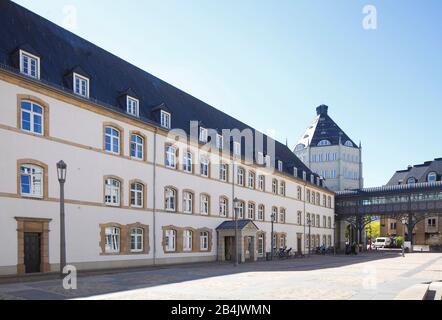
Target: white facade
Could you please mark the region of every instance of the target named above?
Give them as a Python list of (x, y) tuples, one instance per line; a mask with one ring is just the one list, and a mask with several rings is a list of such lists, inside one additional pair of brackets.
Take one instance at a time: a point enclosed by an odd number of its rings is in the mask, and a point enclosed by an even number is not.
[[(285, 245), (295, 251), (305, 251), (308, 228), (305, 223), (307, 213), (319, 216), (319, 223), (310, 229), (315, 238), (315, 246), (333, 244), (334, 194), (324, 188), (262, 166), (238, 163), (246, 172), (245, 184), (250, 171), (255, 174), (255, 189), (231, 183), (233, 178), (232, 159), (227, 157), (229, 182), (219, 181), (219, 167), (214, 157), (209, 165), (209, 177), (201, 177), (198, 160), (199, 146), (193, 145), (189, 147), (194, 159), (193, 173), (184, 172), (182, 158), (187, 146), (168, 140), (166, 131), (120, 113), (110, 111), (87, 101), (51, 88), (34, 80), (28, 79), (0, 70), (0, 95), (2, 103), (0, 110), (0, 144), (2, 152), (0, 159), (0, 232), (3, 245), (0, 256), (0, 276), (27, 272), (24, 263), (24, 236), (31, 232), (40, 234), (41, 271), (58, 271), (60, 258), (59, 191), (56, 164), (62, 158), (68, 165), (65, 189), (66, 209), (66, 241), (67, 263), (82, 269), (99, 269), (173, 263), (221, 260), (216, 229), (223, 222), (233, 218), (233, 197), (245, 202), (245, 219), (249, 203), (255, 203), (254, 223), (265, 236), (265, 248), (261, 254), (271, 251), (271, 214), (273, 206), (286, 212), (284, 222), (278, 221), (273, 225), (279, 240), (285, 237)], [(47, 192), (43, 192), (42, 198), (30, 198), (22, 195), (20, 167), (24, 164), (39, 164), (44, 171), (42, 188), (47, 184)], [(23, 100), (45, 105), (44, 135), (26, 132), (22, 128), (20, 109)], [(105, 178), (119, 179), (121, 204), (116, 207), (105, 205)], [(117, 155), (105, 151), (105, 129), (107, 125), (120, 130), (121, 147)], [(186, 251), (181, 242), (185, 230), (191, 230), (193, 237), (208, 231), (210, 244), (206, 250), (195, 240), (191, 251)], [(137, 160), (130, 157), (130, 135), (135, 132), (144, 138), (145, 159)], [(130, 182), (143, 183), (145, 189), (142, 209), (130, 206)], [(120, 227), (119, 249), (115, 253), (106, 252), (106, 227)], [(172, 142), (178, 149), (177, 170), (165, 167), (165, 145)], [(143, 228), (143, 251), (131, 252), (131, 229), (137, 227)], [(177, 191), (176, 212), (165, 211), (165, 189), (168, 185)], [(166, 229), (176, 230), (176, 252), (166, 252)], [(185, 190), (193, 194), (193, 213), (183, 213), (183, 203)], [(209, 215), (200, 214), (200, 194), (209, 195)], [(285, 195), (272, 194), (272, 179), (285, 183)], [(219, 213), (220, 196), (228, 199), (228, 217), (221, 217)], [(265, 205), (264, 221), (257, 221), (258, 205)], [(258, 176), (265, 174), (265, 191), (258, 190)], [(305, 195), (315, 195), (315, 204), (305, 201)], [(302, 190), (298, 200), (298, 188)], [(320, 204), (316, 199), (319, 194)]]

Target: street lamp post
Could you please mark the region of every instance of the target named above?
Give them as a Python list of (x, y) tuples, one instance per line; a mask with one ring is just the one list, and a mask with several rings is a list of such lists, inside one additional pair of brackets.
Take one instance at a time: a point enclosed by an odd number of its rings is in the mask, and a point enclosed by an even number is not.
[(238, 246), (239, 243), (238, 238), (238, 209), (239, 201), (236, 197), (234, 200), (234, 212), (235, 230), (235, 260), (234, 264), (236, 268), (237, 267), (239, 263), (239, 260), (238, 255), (239, 257)]
[(404, 216), (401, 220), (402, 224), (402, 257), (405, 257), (405, 231), (406, 219)]
[(57, 164), (57, 171), (58, 179), (60, 186), (60, 273), (62, 277), (63, 271), (66, 265), (66, 250), (65, 227), (65, 214), (64, 191), (64, 186), (66, 179), (67, 166), (65, 162), (61, 160)]
[(271, 218), (271, 260), (273, 260), (274, 250), (275, 245), (274, 240), (274, 224), (276, 216), (272, 211)]

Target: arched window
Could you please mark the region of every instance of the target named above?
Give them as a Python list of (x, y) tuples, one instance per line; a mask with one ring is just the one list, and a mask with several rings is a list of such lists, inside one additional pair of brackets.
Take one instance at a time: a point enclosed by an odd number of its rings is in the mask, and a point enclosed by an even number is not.
[(25, 131), (34, 133), (40, 135), (44, 135), (44, 108), (36, 103), (29, 101), (21, 101), (21, 129)]
[(286, 212), (285, 208), (281, 208), (279, 212), (279, 217), (278, 222), (281, 223), (285, 223), (286, 217)]
[(210, 199), (209, 195), (205, 194), (201, 194), (200, 201), (200, 213), (203, 215), (208, 215), (210, 210)]
[(120, 132), (118, 129), (108, 126), (110, 127), (105, 127), (105, 150), (108, 152), (116, 154), (120, 154)]
[(331, 142), (328, 140), (322, 140), (316, 145), (319, 146), (327, 146), (331, 145)]
[(255, 189), (255, 173), (251, 171), (249, 171), (248, 178), (248, 187), (254, 189)]
[(245, 170), (242, 168), (238, 168), (237, 171), (237, 184), (243, 186), (244, 186), (244, 180)]
[(349, 140), (347, 140), (344, 145), (348, 147), (353, 147), (353, 143)]
[(205, 231), (200, 233), (200, 249), (201, 251), (205, 251), (209, 250), (209, 232)]
[(144, 230), (141, 228), (135, 228), (131, 229), (131, 252), (142, 252), (143, 250), (143, 240)]
[(265, 177), (264, 175), (260, 175), (259, 178), (258, 182), (258, 186), (260, 191), (264, 191), (265, 189)]
[(190, 230), (185, 230), (183, 236), (183, 250), (186, 251), (192, 251), (192, 246), (193, 232)]
[(132, 134), (131, 137), (130, 149), (131, 151), (131, 157), (135, 159), (142, 160), (144, 159), (144, 139), (140, 136), (136, 134)]
[(120, 229), (115, 227), (109, 227), (105, 229), (105, 252), (108, 253), (119, 253), (120, 251)]
[(188, 151), (183, 153), (183, 169), (185, 172), (192, 173), (193, 171), (193, 156), (191, 152)]
[(201, 156), (200, 159), (200, 174), (205, 177), (208, 177), (209, 175), (209, 161), (207, 157), (205, 156)]
[(273, 179), (272, 182), (272, 192), (275, 194), (279, 193), (278, 192), (278, 181), (275, 179)]
[(24, 164), (20, 166), (20, 191), (22, 196), (42, 198), (43, 197), (44, 175), (44, 169), (38, 166), (29, 164)]
[(255, 219), (255, 204), (251, 202), (249, 202), (248, 206), (248, 210), (247, 219), (251, 219), (251, 220)]
[(183, 212), (186, 213), (193, 213), (193, 193), (188, 191), (184, 191), (183, 194)]
[(176, 164), (177, 148), (171, 145), (166, 145), (165, 148), (166, 149), (165, 156), (165, 163), (166, 167), (174, 169), (176, 169)]
[(165, 210), (168, 211), (176, 211), (176, 194), (177, 194), (176, 190), (170, 187), (166, 187), (168, 188), (165, 188)]
[(430, 172), (427, 177), (427, 181), (430, 182), (436, 182), (437, 180), (437, 176), (436, 172)]
[(272, 221), (277, 222), (278, 222), (278, 208), (276, 207), (272, 207)]
[(144, 185), (140, 183), (131, 183), (130, 190), (130, 203), (131, 207), (140, 208), (142, 208), (144, 204)]
[(226, 182), (228, 181), (228, 165), (225, 163), (220, 163), (220, 180)]
[(220, 198), (219, 207), (219, 212), (220, 216), (225, 217), (229, 216), (228, 215), (228, 199), (226, 197), (222, 197)]
[(285, 196), (286, 194), (286, 185), (284, 181), (281, 181), (280, 184), (280, 195)]
[(121, 200), (121, 183), (118, 179), (108, 178), (110, 179), (105, 179), (105, 204), (109, 206), (120, 206)]
[(244, 217), (245, 205), (244, 201), (239, 201), (237, 204), (237, 211), (238, 219), (243, 219)]
[(260, 204), (262, 205), (259, 205), (258, 210), (258, 220), (263, 221), (264, 221), (265, 217), (265, 209), (264, 205)]
[(172, 252), (176, 251), (176, 231), (171, 229), (165, 231), (165, 250), (168, 252)]
[(408, 177), (407, 184), (415, 184), (416, 183), (416, 179), (414, 177), (410, 177), (409, 179)]

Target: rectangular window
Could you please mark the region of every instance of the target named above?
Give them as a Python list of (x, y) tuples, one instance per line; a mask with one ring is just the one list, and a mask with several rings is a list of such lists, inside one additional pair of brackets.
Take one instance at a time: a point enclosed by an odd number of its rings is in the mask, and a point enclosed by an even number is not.
[(165, 248), (167, 252), (172, 252), (176, 251), (176, 231), (174, 230), (166, 230), (165, 233), (165, 240), (166, 248)]
[(259, 178), (259, 189), (260, 191), (264, 191), (265, 189), (265, 179), (264, 175), (260, 175)]
[(193, 213), (193, 194), (189, 192), (184, 192), (183, 197), (183, 209), (184, 213), (188, 213), (191, 214)]
[(142, 252), (143, 250), (143, 236), (144, 230), (140, 228), (135, 228), (131, 230), (131, 252)]
[(303, 212), (299, 211), (297, 213), (297, 224), (300, 225), (302, 224), (302, 213)]
[(253, 172), (249, 172), (248, 179), (248, 187), (252, 189), (256, 188), (255, 187), (255, 174)]
[(240, 168), (238, 168), (237, 173), (237, 184), (243, 186), (244, 186), (244, 176), (245, 172), (244, 169)]
[(220, 166), (220, 180), (226, 182), (227, 182), (228, 178), (228, 169), (227, 164), (223, 163), (221, 163)]
[(171, 114), (167, 112), (163, 111), (161, 111), (160, 118), (161, 127), (165, 128), (166, 129), (170, 129), (171, 127)]
[(298, 177), (298, 170), (295, 166), (293, 169), (293, 173), (294, 177)]
[(262, 234), (261, 233), (258, 237), (258, 253), (259, 257), (263, 257), (264, 255), (264, 235)]
[(21, 73), (33, 78), (38, 79), (40, 78), (40, 58), (24, 51), (20, 50), (20, 71)]
[(105, 149), (106, 151), (111, 153), (118, 154), (120, 153), (120, 132), (116, 129), (112, 127), (106, 127), (105, 130)]
[(169, 168), (176, 169), (176, 157), (177, 149), (174, 147), (170, 145), (166, 145), (166, 151), (165, 166)]
[(120, 251), (120, 229), (118, 228), (112, 227), (110, 228), (106, 228), (105, 231), (105, 252), (108, 253), (119, 253)]
[(270, 155), (266, 155), (265, 158), (265, 164), (267, 167), (271, 167), (271, 159)]
[(219, 208), (219, 212), (220, 216), (225, 217), (227, 217), (228, 213), (228, 202), (227, 198), (221, 197), (223, 198), (220, 198)]
[(89, 96), (89, 79), (78, 74), (74, 73), (73, 76), (73, 85), (74, 93), (83, 97), (88, 98)]
[(264, 219), (265, 213), (265, 209), (264, 205), (260, 205), (258, 208), (258, 220), (263, 221)]
[(120, 197), (121, 193), (120, 186), (120, 181), (119, 181), (115, 179), (106, 179), (105, 182), (105, 204), (111, 206), (120, 206)]
[(131, 97), (127, 96), (127, 113), (136, 117), (139, 117), (139, 100), (136, 99)]
[(263, 165), (264, 163), (264, 157), (262, 152), (258, 152), (257, 160), (258, 164)]
[(282, 172), (283, 170), (283, 162), (282, 161), (278, 161), (278, 171)]
[(33, 133), (39, 135), (43, 135), (44, 125), (44, 120), (43, 122), (44, 114), (44, 110), (41, 106), (30, 101), (21, 101), (21, 129), (25, 131)]
[(207, 232), (201, 232), (200, 235), (200, 250), (203, 251), (207, 251), (209, 248), (209, 233)]
[(217, 134), (216, 144), (216, 148), (220, 150), (222, 150), (224, 146), (224, 140), (222, 135)]
[(188, 173), (192, 173), (193, 171), (193, 156), (191, 152), (184, 152), (183, 157), (183, 170)]
[(189, 230), (185, 230), (183, 236), (183, 250), (186, 251), (192, 251), (192, 244), (193, 232)]
[(200, 141), (206, 143), (207, 143), (208, 139), (208, 130), (206, 128), (200, 127), (200, 135), (199, 133)]
[(144, 198), (143, 200), (144, 192), (144, 186), (140, 183), (132, 183), (131, 186), (131, 195), (130, 193), (131, 201), (131, 207), (140, 208), (144, 207), (143, 206)]
[(283, 208), (281, 208), (279, 214), (279, 222), (281, 223), (285, 223), (286, 213), (285, 209)]
[(142, 160), (144, 159), (144, 139), (138, 135), (134, 134), (130, 136), (132, 137), (131, 138), (130, 147), (131, 157), (135, 159)]
[(32, 165), (22, 165), (20, 168), (20, 186), (21, 194), (22, 196), (42, 198), (43, 196), (43, 169), (39, 167)]
[(234, 155), (239, 156), (241, 155), (241, 143), (239, 142), (233, 142), (233, 149)]
[(201, 195), (200, 202), (200, 213), (203, 215), (208, 215), (209, 213), (210, 208), (209, 207), (210, 203), (209, 196), (207, 195)]
[(200, 174), (205, 177), (208, 177), (209, 175), (209, 161), (207, 157), (203, 156), (201, 156), (200, 159)]

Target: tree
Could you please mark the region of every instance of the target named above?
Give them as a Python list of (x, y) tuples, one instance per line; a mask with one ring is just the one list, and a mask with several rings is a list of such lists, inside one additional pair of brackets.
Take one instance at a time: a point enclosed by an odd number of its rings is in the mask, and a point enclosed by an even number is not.
[(373, 239), (380, 237), (380, 220), (379, 220), (369, 223), (365, 228), (365, 229), (367, 232), (368, 237), (370, 237)]

